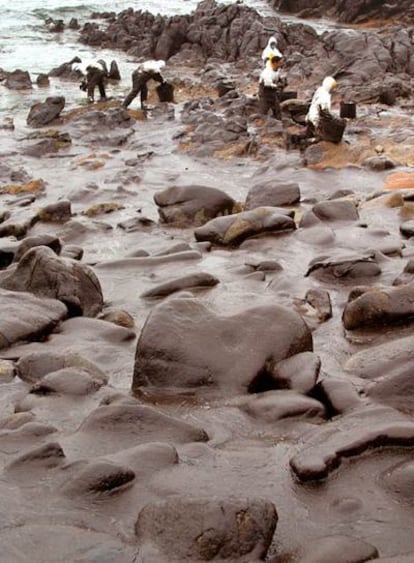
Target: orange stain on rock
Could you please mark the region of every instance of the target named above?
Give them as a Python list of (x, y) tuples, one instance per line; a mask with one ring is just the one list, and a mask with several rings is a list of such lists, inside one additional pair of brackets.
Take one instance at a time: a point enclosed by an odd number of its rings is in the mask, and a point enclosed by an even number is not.
[(38, 193), (44, 191), (45, 187), (45, 182), (41, 179), (37, 179), (31, 181), (26, 184), (7, 185), (0, 188), (1, 193), (6, 193), (16, 195), (14, 194), (27, 193)]
[(384, 188), (389, 190), (408, 189), (414, 189), (414, 173), (406, 172), (398, 172), (391, 174), (387, 177), (386, 182)]

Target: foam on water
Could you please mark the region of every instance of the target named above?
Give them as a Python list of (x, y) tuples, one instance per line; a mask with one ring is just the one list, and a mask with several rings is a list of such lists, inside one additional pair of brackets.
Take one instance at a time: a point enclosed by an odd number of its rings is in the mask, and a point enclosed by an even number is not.
[[(71, 58), (80, 51), (92, 51), (77, 42), (77, 34), (66, 30), (64, 34), (49, 33), (45, 28), (45, 20), (49, 17), (55, 19), (63, 19), (66, 24), (72, 17), (77, 18), (81, 25), (90, 19), (91, 12), (114, 12), (118, 13), (130, 7), (136, 10), (148, 11), (165, 15), (174, 15), (190, 13), (198, 6), (199, 0), (165, 0), (161, 3), (157, 0), (107, 0), (84, 2), (77, 0), (13, 0), (0, 0), (0, 38), (0, 68), (10, 72), (18, 68), (28, 70), (33, 74), (46, 73), (66, 60)], [(263, 0), (246, 0), (246, 4), (252, 6), (262, 13), (266, 11), (269, 16), (269, 8)], [(221, 3), (230, 4), (236, 0), (221, 0)]]

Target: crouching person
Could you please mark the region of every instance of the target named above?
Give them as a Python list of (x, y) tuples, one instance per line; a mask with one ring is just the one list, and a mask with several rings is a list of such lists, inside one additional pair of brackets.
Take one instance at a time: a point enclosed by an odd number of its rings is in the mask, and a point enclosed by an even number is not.
[(309, 110), (306, 116), (307, 128), (308, 136), (316, 138), (318, 140), (323, 140), (337, 143), (341, 142), (346, 125), (346, 120), (337, 117), (332, 114), (331, 107), (331, 92), (337, 88), (337, 82), (333, 77), (329, 76), (324, 78), (321, 86), (317, 88), (312, 98)]
[(100, 61), (84, 63), (77, 63), (72, 66), (72, 70), (77, 71), (83, 75), (83, 78), (80, 84), (80, 89), (87, 93), (88, 101), (91, 103), (95, 101), (94, 92), (95, 94), (95, 88), (98, 87), (101, 101), (106, 100), (105, 83), (108, 74), (106, 65), (104, 61), (100, 60)]
[(150, 60), (142, 63), (132, 72), (132, 88), (123, 102), (123, 107), (127, 108), (136, 97), (140, 95), (141, 108), (145, 110), (145, 103), (148, 97), (148, 89), (147, 84), (151, 79), (162, 84), (166, 81), (165, 80), (161, 73), (161, 69), (165, 67), (165, 61), (159, 60), (160, 61)]
[(94, 102), (94, 96), (95, 88), (98, 87), (101, 101), (106, 100), (105, 84), (105, 80), (107, 76), (107, 71), (105, 67), (99, 62), (89, 64), (86, 68), (86, 89), (89, 102)]
[(280, 99), (282, 91), (286, 85), (286, 79), (281, 74), (280, 68), (282, 57), (278, 55), (272, 55), (266, 62), (265, 67), (261, 73), (259, 81), (259, 104), (260, 112), (267, 115), (270, 110), (275, 119), (281, 119)]

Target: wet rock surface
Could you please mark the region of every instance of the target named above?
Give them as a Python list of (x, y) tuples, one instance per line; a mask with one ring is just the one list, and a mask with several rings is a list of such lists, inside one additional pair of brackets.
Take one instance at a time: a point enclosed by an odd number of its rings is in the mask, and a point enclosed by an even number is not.
[(59, 116), (65, 105), (65, 101), (64, 97), (52, 97), (46, 98), (45, 102), (33, 105), (27, 118), (27, 124), (32, 127), (42, 127), (54, 121)]
[(143, 559), (150, 561), (180, 561), (184, 559), (200, 560), (239, 561), (250, 561), (254, 558), (260, 560), (267, 550), (277, 522), (277, 511), (271, 503), (254, 499), (188, 499), (178, 498), (168, 501), (163, 501), (145, 506), (139, 514), (135, 528), (138, 542), (142, 545)]
[[(52, 128), (28, 126), (25, 116), (16, 116), (15, 126), (0, 128), (3, 151), (0, 167), (0, 370), (1, 558), (5, 563), (36, 562), (231, 561), (316, 562), (412, 560), (414, 410), (412, 376), (413, 187), (412, 84), (413, 31), (392, 20), (381, 30), (369, 27), (331, 28), (320, 34), (310, 25), (262, 17), (242, 4), (220, 5), (207, 0), (191, 16), (155, 17), (129, 9), (118, 15), (98, 16), (80, 29), (80, 40), (99, 47), (123, 49), (131, 57), (167, 57), (166, 75), (175, 88), (175, 103), (159, 103), (151, 90), (148, 110), (122, 109), (120, 97), (87, 106), (67, 100)], [(311, 92), (327, 73), (337, 73), (339, 91), (332, 108), (337, 114), (341, 98), (357, 101), (357, 118), (348, 120), (342, 143), (300, 141)], [(270, 28), (278, 36), (289, 86), (299, 97), (283, 103), (281, 121), (258, 113), (257, 78)], [(55, 80), (73, 80), (66, 63), (49, 74)], [(343, 8), (346, 19), (357, 5), (353, 2)]]

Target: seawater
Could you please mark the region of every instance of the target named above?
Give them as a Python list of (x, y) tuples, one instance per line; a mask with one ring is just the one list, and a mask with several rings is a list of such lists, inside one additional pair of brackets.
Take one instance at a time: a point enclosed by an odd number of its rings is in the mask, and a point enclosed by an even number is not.
[[(67, 24), (72, 17), (76, 17), (81, 25), (90, 19), (91, 13), (95, 11), (103, 12), (107, 11), (118, 13), (130, 7), (136, 10), (150, 11), (155, 14), (170, 15), (192, 13), (199, 2), (195, 0), (144, 0), (139, 1), (127, 0), (107, 0), (84, 2), (80, 0), (0, 0), (0, 68), (9, 71), (19, 68), (26, 69), (34, 73), (46, 73), (52, 68), (71, 58), (80, 51), (88, 54), (91, 50), (77, 43), (78, 32), (65, 31), (63, 34), (51, 33), (46, 30), (45, 21), (48, 17), (55, 19), (62, 19)], [(269, 14), (273, 12), (267, 7), (266, 2), (257, 0), (249, 0), (244, 3), (256, 8), (259, 12)], [(222, 0), (221, 3), (228, 4), (234, 3), (234, 0)]]
[[(67, 29), (62, 33), (52, 33), (48, 31), (45, 22), (47, 18), (62, 19), (67, 25), (71, 18), (76, 18), (81, 26), (90, 19), (92, 12), (113, 12), (118, 13), (128, 8), (169, 16), (191, 13), (198, 6), (199, 0), (111, 0), (0, 0), (0, 68), (9, 72), (17, 69), (28, 70), (33, 82), (33, 89), (29, 91), (14, 92), (9, 90), (0, 84), (0, 116), (8, 112), (16, 113), (27, 110), (33, 103), (51, 95), (65, 95), (68, 104), (85, 102), (85, 94), (79, 91), (78, 86), (52, 78), (50, 86), (47, 90), (36, 87), (36, 78), (41, 73), (46, 73), (77, 55), (86, 60), (102, 58), (109, 63), (112, 59), (116, 60), (121, 71), (122, 81), (111, 94), (121, 95), (130, 87), (130, 74), (136, 65), (136, 61), (130, 60), (124, 52), (97, 50), (78, 42), (79, 32)], [(254, 8), (263, 15), (275, 15), (264, 0), (245, 0), (245, 4)], [(224, 4), (232, 4), (236, 0), (220, 0)]]

